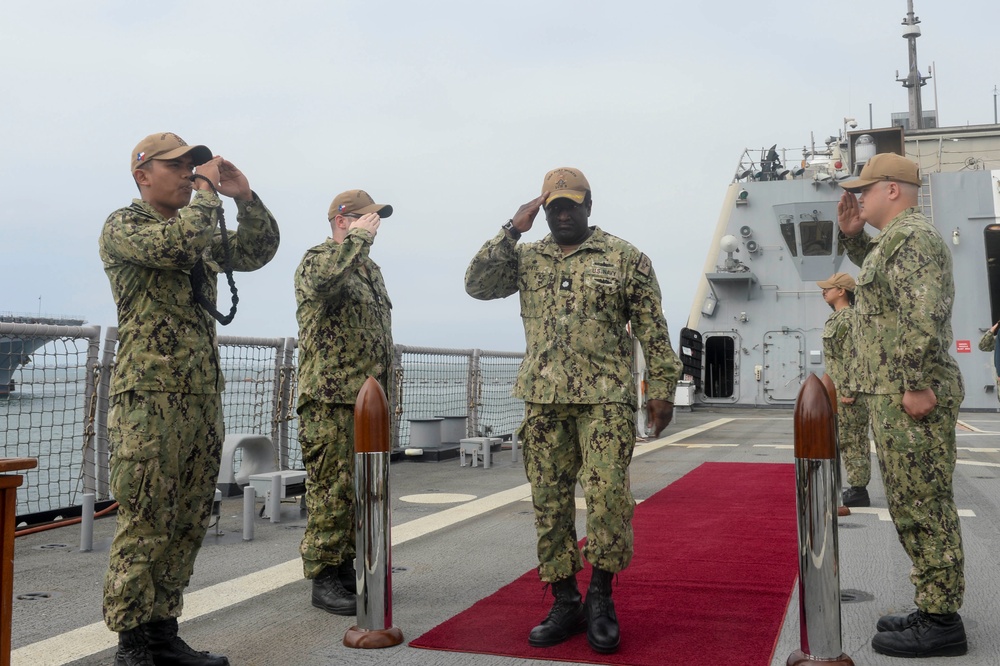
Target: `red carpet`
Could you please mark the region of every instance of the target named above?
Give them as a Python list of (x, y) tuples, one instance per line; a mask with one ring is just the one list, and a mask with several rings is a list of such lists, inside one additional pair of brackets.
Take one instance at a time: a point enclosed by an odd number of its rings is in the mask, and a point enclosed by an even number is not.
[[(639, 505), (634, 518), (635, 553), (631, 566), (619, 575), (613, 593), (622, 634), (621, 645), (617, 653), (603, 656), (591, 650), (583, 633), (553, 648), (531, 648), (527, 643), (528, 632), (547, 615), (552, 599), (548, 592), (543, 598), (537, 572), (533, 570), (408, 644), (413, 647), (535, 659), (638, 666), (706, 666), (718, 664), (752, 666), (769, 665), (798, 572), (794, 469), (792, 464), (705, 463)], [(589, 581), (590, 568), (578, 575), (582, 593)]]

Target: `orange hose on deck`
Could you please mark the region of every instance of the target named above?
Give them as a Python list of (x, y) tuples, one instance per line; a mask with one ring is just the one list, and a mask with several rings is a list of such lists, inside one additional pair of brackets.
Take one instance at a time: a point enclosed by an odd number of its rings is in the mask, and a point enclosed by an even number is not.
[[(32, 527), (24, 528), (20, 530), (16, 530), (14, 534), (15, 538), (56, 528), (68, 526), (82, 522), (82, 516), (73, 518), (49, 523)], [(99, 518), (104, 516), (117, 509), (120, 504), (116, 501), (104, 509), (95, 513), (93, 517)]]

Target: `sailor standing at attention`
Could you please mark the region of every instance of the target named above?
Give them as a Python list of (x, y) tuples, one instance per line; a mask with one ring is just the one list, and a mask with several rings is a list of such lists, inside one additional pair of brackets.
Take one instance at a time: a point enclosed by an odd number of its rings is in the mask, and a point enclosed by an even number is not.
[[(953, 477), (956, 461), (956, 425), (964, 390), (959, 367), (949, 353), (953, 338), (951, 320), (955, 294), (951, 253), (941, 237), (916, 206), (921, 182), (916, 163), (893, 153), (879, 153), (866, 162), (859, 178), (841, 183), (845, 191), (837, 207), (841, 240), (851, 259), (860, 269), (857, 277), (854, 338), (857, 342), (857, 398), (867, 403), (889, 510), (903, 548), (912, 561), (910, 579), (915, 586), (915, 612), (880, 617), (871, 645), (876, 652), (899, 657), (955, 656), (965, 654), (968, 648), (963, 622), (957, 611), (962, 606), (965, 584), (961, 527), (954, 499)], [(863, 230), (866, 222), (880, 232), (873, 238)]]
[(838, 441), (849, 487), (843, 491), (842, 504), (848, 507), (866, 507), (871, 504), (867, 488), (871, 474), (868, 409), (864, 401), (857, 401), (851, 388), (850, 379), (856, 374), (852, 368), (856, 355), (853, 333), (853, 320), (856, 282), (852, 277), (845, 273), (837, 273), (826, 280), (817, 282), (825, 301), (834, 311), (826, 321), (823, 332), (823, 350), (827, 371), (836, 388), (839, 405), (837, 413)]
[[(99, 239), (100, 253), (117, 308), (119, 348), (112, 378), (108, 428), (110, 443), (110, 491), (119, 504), (104, 591), (103, 615), (107, 626), (120, 635), (115, 666), (164, 664), (226, 666), (227, 657), (192, 650), (177, 634), (183, 591), (190, 581), (196, 556), (205, 536), (219, 470), (224, 435), (220, 395), (224, 387), (213, 316), (217, 274), (223, 270), (253, 271), (270, 262), (280, 242), (277, 223), (236, 166), (200, 145), (190, 146), (173, 133), (156, 133), (142, 140), (131, 153), (131, 172), (141, 197), (108, 216)], [(216, 227), (222, 213), (220, 194), (235, 199), (239, 224), (225, 242)]]
[[(578, 169), (562, 168), (549, 172), (543, 180), (542, 195), (526, 203), (474, 257), (465, 276), (466, 291), (476, 299), (496, 299), (519, 293), (527, 347), (512, 394), (525, 401), (525, 418), (519, 432), (534, 505), (540, 579), (551, 586), (555, 600), (548, 616), (527, 636), (530, 646), (553, 646), (586, 629), (589, 644), (596, 652), (611, 653), (619, 647), (620, 633), (612, 597), (612, 577), (629, 565), (633, 552), (632, 519), (635, 503), (629, 489), (629, 467), (636, 438), (635, 415), (637, 398), (631, 371), (633, 343), (625, 327), (629, 323), (642, 345), (647, 365), (648, 395), (647, 420), (656, 436), (670, 423), (680, 363), (671, 347), (658, 284), (649, 258), (629, 243), (588, 224), (593, 204), (589, 182)], [(581, 483), (587, 504), (587, 542), (582, 553), (594, 569), (584, 605), (575, 578), (582, 567), (575, 525), (575, 486)], [(543, 206), (550, 233), (538, 242), (518, 244)]]

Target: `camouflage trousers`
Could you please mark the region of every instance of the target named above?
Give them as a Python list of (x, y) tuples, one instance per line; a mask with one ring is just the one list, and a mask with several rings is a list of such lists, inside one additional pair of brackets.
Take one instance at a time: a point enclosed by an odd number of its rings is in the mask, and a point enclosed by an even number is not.
[(576, 527), (575, 491), (577, 483), (581, 485), (586, 503), (586, 542), (582, 554), (594, 567), (613, 572), (623, 570), (630, 562), (633, 551), (632, 519), (635, 506), (629, 483), (629, 467), (635, 442), (634, 412), (628, 405), (617, 403), (591, 405), (526, 403), (526, 417), (518, 433), (523, 447), (525, 471), (531, 487), (534, 507), (540, 580), (547, 582), (562, 580), (582, 569)]
[(108, 424), (110, 447), (110, 491), (119, 504), (116, 530), (111, 546), (108, 572), (105, 579), (103, 609), (105, 622), (112, 631), (120, 632), (154, 621), (180, 616), (183, 604), (182, 592), (188, 584), (206, 532), (219, 471), (223, 432), (220, 395), (214, 394), (197, 395), (165, 392), (132, 391), (112, 396)]
[(353, 474), (354, 468), (354, 409), (352, 405), (307, 401), (299, 405), (299, 438), (304, 463), (307, 471), (306, 488), (307, 527), (300, 546), (304, 576), (309, 579), (317, 577), (324, 568), (354, 560), (356, 547)]
[(921, 421), (912, 420), (902, 408), (902, 395), (864, 395), (870, 411), (872, 427), (889, 510), (902, 546), (912, 561), (910, 579), (915, 587), (915, 604), (921, 610), (932, 613), (956, 612), (962, 606), (965, 584), (961, 528), (953, 493), (953, 474), (957, 458), (955, 430), (962, 396), (940, 396), (936, 407)]
[(852, 404), (838, 403), (837, 423), (838, 427), (838, 436), (842, 459), (848, 484), (853, 487), (866, 487), (871, 479), (871, 447), (869, 437), (869, 409), (864, 400), (856, 400)]

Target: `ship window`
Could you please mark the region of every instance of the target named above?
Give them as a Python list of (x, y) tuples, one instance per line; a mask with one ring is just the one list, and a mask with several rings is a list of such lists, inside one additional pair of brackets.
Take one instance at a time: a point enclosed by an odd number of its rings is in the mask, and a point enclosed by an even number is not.
[(705, 359), (705, 397), (710, 398), (729, 398), (733, 396), (735, 375), (735, 342), (733, 338), (725, 336), (714, 336), (704, 339)]
[(795, 234), (795, 226), (793, 222), (782, 222), (780, 226), (781, 233), (792, 257), (796, 257), (798, 253)]
[(808, 220), (800, 222), (800, 229), (802, 240), (803, 256), (826, 256), (832, 254), (834, 227), (833, 222), (822, 220)]

